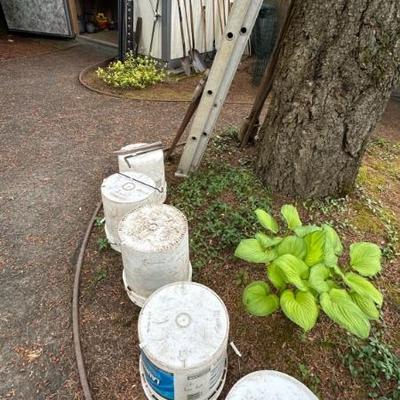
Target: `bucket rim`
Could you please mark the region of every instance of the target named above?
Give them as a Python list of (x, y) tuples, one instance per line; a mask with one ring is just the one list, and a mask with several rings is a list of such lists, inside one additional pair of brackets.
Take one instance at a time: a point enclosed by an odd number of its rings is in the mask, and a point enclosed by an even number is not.
[(233, 400), (233, 397), (239, 389), (240, 385), (244, 383), (252, 377), (275, 376), (280, 378), (284, 378), (284, 379), (293, 383), (300, 389), (303, 391), (303, 394), (309, 396), (309, 400), (318, 400), (318, 397), (304, 384), (300, 381), (293, 377), (285, 373), (275, 370), (260, 370), (252, 372), (246, 375), (236, 382), (227, 395), (226, 400)]
[[(128, 251), (134, 251), (143, 254), (161, 254), (170, 252), (176, 245), (180, 245), (187, 237), (187, 244), (189, 248), (189, 226), (187, 218), (185, 214), (177, 208), (168, 204), (161, 204), (153, 203), (151, 204), (147, 204), (138, 207), (124, 215), (119, 222), (117, 232), (120, 242), (121, 248), (126, 247)], [(175, 239), (175, 240), (168, 243), (169, 247), (161, 247), (157, 249), (149, 249), (143, 248), (143, 244), (142, 244), (124, 231), (127, 218), (138, 217), (134, 214), (138, 214), (147, 209), (153, 210), (158, 209), (169, 209), (174, 211), (184, 227), (184, 229), (180, 236)]]
[[(149, 186), (156, 187), (156, 183), (152, 178), (145, 174), (132, 171), (126, 171), (121, 173), (130, 176), (133, 178), (143, 182), (147, 185), (142, 185), (139, 183), (137, 183), (142, 189), (143, 196), (137, 199), (119, 198), (114, 197), (114, 193), (108, 189), (107, 185), (114, 179), (121, 178), (125, 177), (118, 172), (113, 174), (105, 178), (104, 179), (101, 185), (101, 192), (103, 203), (104, 205), (104, 199), (107, 202), (118, 205), (123, 204), (136, 204), (137, 202), (139, 208), (141, 203), (145, 202), (154, 197), (157, 192), (157, 190)], [(130, 181), (126, 177), (127, 183)]]

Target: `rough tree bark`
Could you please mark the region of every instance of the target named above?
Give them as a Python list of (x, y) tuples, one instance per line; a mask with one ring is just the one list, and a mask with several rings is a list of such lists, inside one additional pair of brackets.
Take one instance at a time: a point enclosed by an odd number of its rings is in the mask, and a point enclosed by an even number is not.
[(368, 140), (384, 110), (396, 79), (400, 73), (400, 0), (295, 0), (294, 15), (280, 55), (268, 114), (260, 132), (259, 151), (257, 162), (257, 171), (260, 177), (276, 192), (295, 197), (305, 198), (343, 195), (349, 192), (353, 187)]

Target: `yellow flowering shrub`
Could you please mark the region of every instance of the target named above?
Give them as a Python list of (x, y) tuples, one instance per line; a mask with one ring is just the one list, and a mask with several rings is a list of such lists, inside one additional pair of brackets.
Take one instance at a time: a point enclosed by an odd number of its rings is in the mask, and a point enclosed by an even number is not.
[(97, 76), (107, 84), (114, 87), (143, 89), (149, 86), (163, 81), (167, 75), (166, 70), (155, 60), (147, 56), (143, 56), (135, 57), (132, 52), (128, 52), (124, 61), (117, 61), (110, 63), (107, 67), (103, 68), (99, 67), (96, 71)]

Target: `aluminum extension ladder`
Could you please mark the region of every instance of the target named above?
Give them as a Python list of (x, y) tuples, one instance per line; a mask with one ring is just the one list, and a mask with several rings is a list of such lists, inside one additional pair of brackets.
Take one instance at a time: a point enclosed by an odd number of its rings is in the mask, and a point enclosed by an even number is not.
[(246, 46), (249, 39), (257, 17), (262, 5), (263, 0), (236, 0), (231, 10), (220, 47), (218, 51), (209, 75), (206, 86), (192, 125), (176, 174), (175, 176), (186, 177), (199, 166), (219, 116)]

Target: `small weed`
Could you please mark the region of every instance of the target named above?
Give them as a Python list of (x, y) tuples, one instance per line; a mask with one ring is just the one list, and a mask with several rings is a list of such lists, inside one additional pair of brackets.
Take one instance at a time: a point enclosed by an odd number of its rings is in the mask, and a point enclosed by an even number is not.
[(298, 366), (300, 374), (301, 374), (301, 380), (310, 387), (313, 392), (318, 396), (319, 388), (321, 382), (320, 378), (315, 374), (305, 365), (301, 363)]
[(234, 126), (230, 126), (226, 128), (224, 135), (234, 140), (237, 140), (237, 136), (239, 131), (238, 127)]
[(328, 198), (321, 200), (308, 200), (303, 203), (304, 208), (312, 213), (317, 212), (325, 216), (337, 212), (342, 213), (346, 211), (348, 206), (349, 201), (349, 197), (339, 198), (337, 199), (328, 197)]
[(367, 151), (371, 156), (376, 156), (382, 160), (387, 161), (392, 161), (399, 157), (400, 151), (400, 143), (394, 143), (383, 138), (378, 138), (371, 141), (368, 146)]
[(383, 400), (400, 400), (400, 358), (394, 354), (391, 348), (382, 342), (379, 337), (374, 337), (365, 342), (353, 338), (349, 338), (349, 348), (343, 357), (343, 361), (353, 377), (361, 379), (369, 388), (368, 398)]
[(109, 247), (110, 246), (108, 241), (107, 238), (101, 238), (97, 240), (98, 247), (99, 251), (104, 251), (108, 249)]
[(380, 147), (382, 148), (386, 146), (388, 142), (386, 139), (382, 138), (378, 138), (371, 140), (368, 146), (369, 148)]
[(105, 221), (105, 218), (101, 217), (97, 217), (95, 220), (95, 225), (96, 227), (100, 227), (104, 225)]
[(249, 282), (249, 275), (247, 271), (243, 269), (242, 269), (236, 274), (235, 281), (235, 282), (238, 287), (242, 287), (247, 285)]
[(322, 200), (306, 200), (302, 205), (309, 213), (309, 221), (316, 223), (323, 221), (331, 225), (340, 231), (345, 231), (348, 229), (354, 230), (354, 227), (350, 220), (345, 216), (351, 203), (350, 197), (346, 196), (346, 197), (337, 199), (328, 197)]
[(238, 128), (234, 126), (229, 126), (231, 127), (226, 128), (222, 133), (215, 136), (212, 141), (212, 146), (213, 150), (219, 153), (226, 151), (232, 148), (232, 144), (237, 143)]
[(98, 283), (106, 279), (107, 277), (107, 271), (102, 269), (95, 271), (95, 275), (94, 279), (96, 283)]

